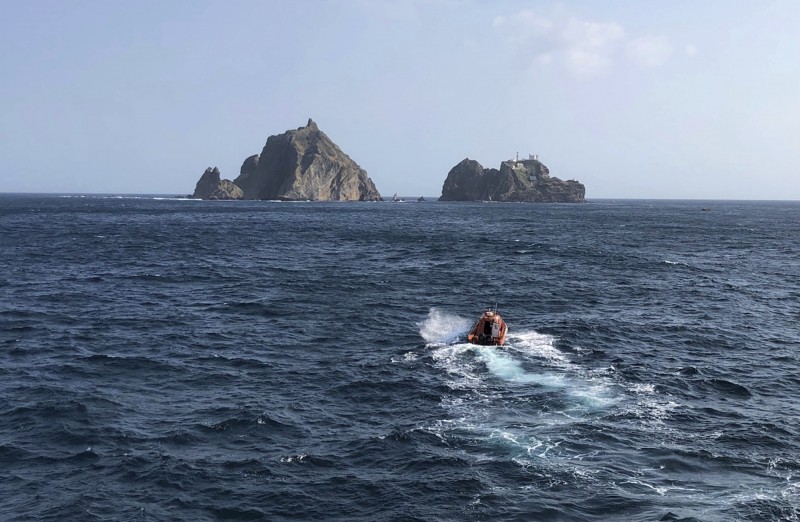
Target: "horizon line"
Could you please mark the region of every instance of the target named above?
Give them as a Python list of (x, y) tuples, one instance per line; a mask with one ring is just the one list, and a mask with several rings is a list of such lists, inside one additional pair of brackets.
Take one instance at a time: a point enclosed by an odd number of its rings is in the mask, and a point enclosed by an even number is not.
[[(695, 197), (688, 198), (672, 197), (630, 197), (626, 196), (620, 197), (607, 197), (586, 198), (585, 204), (595, 201), (708, 201), (733, 202), (800, 202), (800, 199), (785, 199), (759, 198), (753, 199), (731, 198)], [(0, 196), (103, 196), (135, 196), (166, 197), (186, 199), (194, 199), (185, 194), (165, 192), (160, 193), (140, 192), (10, 192), (0, 191)], [(423, 195), (422, 197), (438, 202), (440, 195), (434, 196)], [(356, 201), (323, 200), (325, 201), (309, 201), (312, 202), (343, 202), (352, 203)], [(481, 200), (472, 200), (468, 201), (452, 201), (447, 203), (458, 203), (481, 202)], [(405, 195), (397, 197), (415, 199), (421, 196)], [(496, 203), (520, 203), (543, 204), (539, 202), (501, 202)], [(235, 201), (269, 201), (267, 200), (231, 200)]]

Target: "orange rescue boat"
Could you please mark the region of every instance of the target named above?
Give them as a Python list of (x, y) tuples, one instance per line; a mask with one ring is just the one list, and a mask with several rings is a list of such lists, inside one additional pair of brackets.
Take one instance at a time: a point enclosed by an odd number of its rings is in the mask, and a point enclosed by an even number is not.
[(475, 325), (468, 334), (468, 342), (473, 344), (486, 345), (504, 345), (508, 327), (496, 310), (485, 311)]

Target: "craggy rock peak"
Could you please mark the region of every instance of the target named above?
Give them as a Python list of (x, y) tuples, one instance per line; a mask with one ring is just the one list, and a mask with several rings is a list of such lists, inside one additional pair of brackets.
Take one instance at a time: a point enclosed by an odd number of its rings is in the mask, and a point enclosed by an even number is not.
[(217, 167), (212, 168), (208, 167), (203, 174), (197, 184), (194, 192), (192, 198), (215, 200), (243, 199), (243, 191), (231, 181), (227, 180), (221, 180), (220, 172)]
[(524, 160), (510, 160), (502, 162), (500, 169), (485, 169), (475, 160), (465, 159), (451, 169), (443, 185), (441, 201), (497, 201), (520, 202), (563, 202), (580, 203), (585, 202), (585, 188), (583, 184), (573, 180), (566, 181), (550, 176), (548, 168), (534, 157)]
[[(337, 201), (380, 201), (381, 197), (373, 182), (364, 171), (309, 119), (306, 126), (277, 135), (269, 137), (260, 155), (252, 155), (243, 161), (239, 176), (232, 182), (223, 179), (220, 184), (229, 183), (243, 191), (242, 199)], [(208, 171), (198, 183), (196, 195)], [(214, 178), (209, 177), (209, 182), (213, 184)], [(220, 179), (218, 170), (216, 179)]]

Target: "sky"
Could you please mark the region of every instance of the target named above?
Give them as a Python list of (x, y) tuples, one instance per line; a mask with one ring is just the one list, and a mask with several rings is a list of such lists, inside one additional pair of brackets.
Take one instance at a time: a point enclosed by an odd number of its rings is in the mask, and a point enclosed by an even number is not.
[(800, 2), (793, 0), (550, 1), (410, 0), (126, 0), (0, 0), (3, 23), (0, 45), (0, 192), (190, 194), (206, 166), (219, 166), (223, 178), (235, 179), (245, 158), (260, 152), (269, 136), (306, 125), (308, 117), (368, 173), (383, 195), (438, 196), (449, 170), (467, 156), (490, 168), (517, 155), (537, 154), (553, 176), (584, 182), (587, 199), (619, 198), (800, 200)]

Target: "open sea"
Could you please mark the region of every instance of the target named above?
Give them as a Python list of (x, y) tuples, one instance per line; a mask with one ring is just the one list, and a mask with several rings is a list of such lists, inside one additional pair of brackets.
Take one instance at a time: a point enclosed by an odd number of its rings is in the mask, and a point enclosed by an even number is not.
[[(585, 204), (208, 202), (154, 197), (0, 195), (0, 520), (202, 520), (378, 520), (661, 521), (800, 520), (800, 202), (762, 202), (601, 200)], [(483, 311), (496, 305), (510, 328), (506, 347), (465, 345), (466, 332)]]

